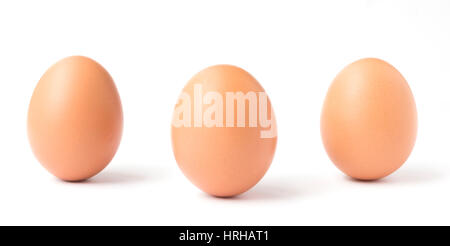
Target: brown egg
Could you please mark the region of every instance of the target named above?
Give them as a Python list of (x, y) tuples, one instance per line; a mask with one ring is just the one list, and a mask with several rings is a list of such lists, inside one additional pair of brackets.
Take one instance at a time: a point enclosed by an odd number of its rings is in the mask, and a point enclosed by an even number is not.
[(218, 65), (204, 69), (193, 77), (184, 88), (174, 112), (174, 116), (172, 124), (172, 139), (174, 155), (181, 170), (191, 182), (205, 192), (215, 196), (226, 197), (237, 195), (246, 191), (252, 187), (264, 176), (270, 165), (274, 155), (277, 140), (275, 119), (270, 102), (264, 90), (254, 77), (242, 69), (234, 66), (226, 65)]
[(334, 80), (329, 89), (323, 107), (321, 121), (321, 132), (324, 146), (330, 158), (341, 171), (354, 178), (364, 180), (372, 180), (384, 177), (395, 171), (406, 161), (412, 150), (415, 142), (417, 130), (417, 113), (414, 98), (406, 80), (395, 68), (386, 62), (379, 59), (369, 58), (356, 61), (343, 69)]
[(72, 56), (61, 60), (48, 69), (37, 84), (31, 99), (28, 114), (28, 135), (33, 152), (42, 165), (51, 173), (63, 180), (76, 181), (87, 179), (98, 173), (107, 166), (115, 154), (120, 142), (122, 132), (123, 118), (120, 98), (112, 78), (102, 66), (93, 60), (86, 57)]

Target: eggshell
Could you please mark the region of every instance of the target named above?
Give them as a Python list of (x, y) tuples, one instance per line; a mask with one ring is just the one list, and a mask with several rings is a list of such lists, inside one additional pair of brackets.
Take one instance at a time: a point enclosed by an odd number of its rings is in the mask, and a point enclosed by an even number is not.
[(119, 145), (122, 133), (123, 118), (121, 102), (118, 92), (111, 76), (100, 64), (89, 58), (80, 56), (72, 56), (61, 60), (48, 69), (37, 84), (29, 104), (28, 119), (28, 135), (30, 144), (35, 155), (40, 162), (48, 171), (61, 179), (69, 181), (77, 181), (87, 179), (98, 173), (107, 166), (114, 156)]
[[(245, 126), (238, 127), (238, 109), (234, 110), (233, 118), (235, 123), (232, 127), (227, 124), (226, 109), (226, 92), (232, 93), (241, 92), (247, 95), (248, 92), (265, 93), (263, 89), (256, 79), (243, 69), (229, 65), (216, 65), (205, 69), (195, 75), (187, 84), (183, 90), (184, 96), (192, 99), (189, 107), (191, 111), (189, 122), (190, 126), (172, 126), (172, 142), (174, 155), (181, 170), (190, 181), (205, 192), (215, 196), (225, 197), (234, 196), (244, 192), (251, 188), (264, 176), (270, 165), (274, 155), (277, 140), (275, 116), (268, 100), (268, 119), (272, 120), (271, 127), (273, 135), (262, 137), (262, 131), (269, 131), (267, 125), (258, 124), (250, 128), (249, 122), (250, 102), (246, 103)], [(223, 120), (216, 121), (216, 125), (210, 125), (204, 124), (195, 126), (195, 86), (201, 86), (203, 96), (211, 92), (223, 96), (223, 112), (217, 113), (216, 117), (223, 116)], [(204, 116), (214, 102), (209, 101), (203, 97), (204, 102), (201, 108)], [(180, 96), (178, 107), (183, 103)], [(174, 120), (176, 115), (174, 112)]]
[(364, 180), (372, 180), (384, 177), (395, 171), (406, 161), (412, 150), (415, 142), (417, 130), (417, 113), (414, 98), (406, 80), (395, 68), (383, 60), (372, 58), (368, 58), (354, 62), (343, 69), (334, 80), (329, 89), (323, 107), (321, 121), (321, 132), (324, 146), (331, 160), (341, 171), (354, 178)]

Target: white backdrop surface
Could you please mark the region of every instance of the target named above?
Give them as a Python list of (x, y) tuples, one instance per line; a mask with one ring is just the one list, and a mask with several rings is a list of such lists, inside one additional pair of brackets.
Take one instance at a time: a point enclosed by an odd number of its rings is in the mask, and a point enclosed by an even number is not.
[[(450, 225), (450, 158), (449, 154), (450, 124), (450, 1), (372, 1), (360, 1), (1, 1), (0, 7), (0, 225)], [(279, 140), (274, 160), (266, 176), (251, 191), (232, 199), (213, 198), (201, 192), (186, 179), (178, 168), (172, 153), (170, 138), (170, 126), (172, 111), (181, 89), (194, 74), (207, 66), (226, 63), (240, 66), (257, 78), (271, 98), (277, 117)], [(26, 122), (28, 104), (35, 85), (47, 68), (60, 59), (72, 55), (85, 55), (97, 60), (110, 72), (119, 90), (124, 110), (124, 132), (121, 145), (114, 159), (104, 171), (87, 182), (69, 183), (60, 181), (47, 172), (34, 157), (27, 141)], [(378, 57), (394, 65), (408, 81), (415, 97), (419, 116), (419, 129), (416, 145), (408, 161), (395, 174), (376, 182), (358, 182), (345, 177), (328, 159), (321, 142), (319, 126), (321, 108), (328, 86), (336, 74), (348, 63), (364, 57)]]

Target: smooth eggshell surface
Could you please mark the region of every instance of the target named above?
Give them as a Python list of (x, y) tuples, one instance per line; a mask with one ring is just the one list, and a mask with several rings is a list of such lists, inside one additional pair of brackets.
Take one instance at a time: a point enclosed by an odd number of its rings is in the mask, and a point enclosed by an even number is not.
[[(261, 131), (265, 129), (259, 125), (255, 127), (248, 127), (248, 110), (246, 116), (246, 127), (208, 127), (204, 125), (200, 127), (176, 127), (172, 125), (172, 137), (173, 151), (177, 162), (181, 170), (190, 181), (202, 190), (214, 196), (227, 197), (237, 195), (246, 191), (252, 187), (264, 176), (270, 165), (274, 155), (277, 140), (276, 136), (272, 138), (261, 138)], [(192, 98), (194, 97), (194, 85), (201, 85), (203, 93), (211, 92), (217, 92), (225, 98), (226, 92), (264, 92), (264, 90), (255, 78), (243, 69), (228, 65), (217, 65), (205, 69), (198, 73), (188, 82), (183, 91)], [(273, 127), (276, 127), (275, 116), (271, 114)], [(211, 104), (207, 104), (202, 106), (204, 113)], [(234, 119), (238, 118), (234, 110)], [(223, 126), (226, 120), (223, 116)], [(269, 110), (271, 108), (269, 100)], [(195, 105), (191, 105), (192, 110)]]
[(382, 60), (373, 58), (368, 58), (354, 62), (343, 69), (333, 81), (328, 91), (323, 107), (321, 119), (321, 132), (324, 146), (330, 158), (337, 167), (351, 177), (363, 180), (372, 180), (384, 177), (395, 171), (406, 161), (412, 150), (415, 142), (417, 130), (417, 113), (413, 95), (406, 80), (394, 67)]
[(42, 165), (51, 173), (63, 180), (72, 181), (84, 180), (93, 176), (105, 168), (112, 159), (119, 145), (122, 133), (123, 117), (121, 103), (118, 92), (111, 76), (101, 65), (89, 58), (78, 56), (73, 56), (61, 60), (47, 70), (38, 83), (31, 98), (28, 114), (28, 135), (33, 152)]

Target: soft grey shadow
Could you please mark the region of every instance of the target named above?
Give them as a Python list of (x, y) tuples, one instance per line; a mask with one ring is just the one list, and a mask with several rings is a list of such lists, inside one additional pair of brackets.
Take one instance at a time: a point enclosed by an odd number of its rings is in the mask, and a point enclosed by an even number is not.
[(235, 197), (236, 200), (248, 201), (252, 201), (265, 200), (265, 201), (272, 200), (291, 200), (297, 197), (301, 192), (298, 185), (293, 182), (288, 181), (284, 180), (283, 181), (279, 180), (278, 182), (274, 181), (267, 182), (257, 185), (252, 189), (240, 195)]
[(202, 196), (211, 199), (215, 199), (227, 201), (227, 200), (234, 201), (284, 201), (297, 199), (301, 197), (320, 194), (321, 192), (325, 191), (330, 187), (330, 183), (313, 177), (305, 176), (300, 176), (296, 177), (292, 176), (293, 177), (280, 177), (262, 181), (248, 191), (236, 196), (230, 197), (216, 197), (203, 193)]
[(358, 183), (371, 185), (369, 184), (396, 184), (400, 185), (407, 184), (414, 184), (434, 182), (438, 180), (443, 178), (445, 174), (437, 169), (440, 166), (420, 165), (420, 166), (417, 165), (409, 167), (405, 166), (400, 168), (390, 175), (381, 179), (371, 181), (354, 179), (346, 175), (346, 179)]
[(289, 200), (302, 199), (306, 197), (311, 197), (334, 191), (335, 187), (333, 180), (327, 179), (325, 176), (309, 175), (302, 174), (304, 175), (280, 177), (271, 180), (256, 186), (251, 190), (238, 197), (239, 199), (246, 200)]
[(78, 181), (61, 181), (61, 182), (77, 184), (94, 184), (98, 185), (109, 184), (124, 184), (139, 183), (149, 181), (153, 182), (159, 180), (165, 176), (166, 176), (166, 171), (159, 167), (151, 166), (127, 166), (123, 166), (115, 169), (111, 167), (106, 169), (102, 171), (98, 174), (86, 180)]
[(106, 171), (99, 174), (85, 181), (86, 183), (93, 184), (116, 184), (133, 183), (137, 183), (150, 179), (150, 177), (144, 172), (139, 172), (138, 170), (132, 171), (124, 171), (112, 170), (110, 171)]

